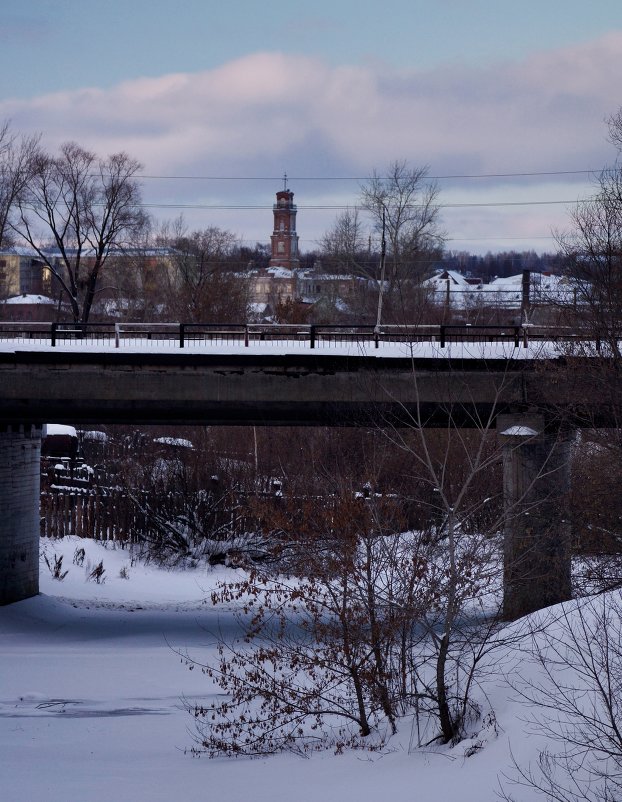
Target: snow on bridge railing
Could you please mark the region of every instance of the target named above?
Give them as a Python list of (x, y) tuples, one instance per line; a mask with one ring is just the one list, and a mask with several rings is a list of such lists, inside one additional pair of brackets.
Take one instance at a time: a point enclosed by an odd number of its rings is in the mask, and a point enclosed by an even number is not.
[(469, 342), (509, 343), (527, 348), (530, 339), (556, 341), (594, 338), (568, 328), (522, 325), (420, 324), (389, 324), (378, 327), (371, 324), (299, 324), (177, 323), (98, 322), (80, 323), (63, 322), (53, 323), (0, 321), (0, 341), (56, 346), (92, 344), (113, 346), (117, 348), (136, 344), (184, 348), (188, 345), (207, 344), (237, 344), (246, 346), (264, 343), (284, 343), (307, 344), (312, 349), (352, 343), (371, 344), (377, 349), (381, 343), (404, 343), (433, 342), (444, 348), (447, 343)]

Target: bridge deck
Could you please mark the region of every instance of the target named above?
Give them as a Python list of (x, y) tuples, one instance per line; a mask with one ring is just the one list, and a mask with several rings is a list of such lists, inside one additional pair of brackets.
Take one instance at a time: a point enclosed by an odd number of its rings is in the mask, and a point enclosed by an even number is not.
[(0, 351), (0, 423), (9, 424), (36, 422), (101, 423), (111, 422), (294, 425), (371, 423), (388, 415), (426, 420), (427, 425), (446, 425), (450, 418), (462, 425), (475, 425), (489, 414), (523, 409), (534, 399), (542, 378), (537, 365), (542, 365), (542, 354), (503, 344), (465, 344), (444, 349), (441, 356), (437, 344), (421, 344), (416, 348), (397, 343), (366, 351), (360, 345), (313, 351), (296, 349), (285, 354), (280, 347), (213, 349), (200, 348), (167, 350), (133, 346), (127, 349), (103, 347), (82, 350), (76, 347), (31, 349), (4, 343)]

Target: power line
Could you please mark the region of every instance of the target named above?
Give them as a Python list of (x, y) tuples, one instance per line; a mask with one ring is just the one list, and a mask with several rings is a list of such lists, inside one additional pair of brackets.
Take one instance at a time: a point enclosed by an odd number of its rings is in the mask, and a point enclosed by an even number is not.
[[(598, 175), (604, 172), (612, 172), (617, 168), (599, 168), (597, 169), (562, 170), (515, 172), (432, 175), (422, 176), (427, 180), (487, 179), (492, 178), (534, 177), (580, 175)], [(193, 175), (161, 175), (139, 174), (142, 179), (208, 181), (262, 181), (279, 182), (283, 180), (283, 176), (241, 176)], [(288, 176), (288, 181), (351, 181), (388, 180), (391, 176)]]
[(502, 207), (525, 206), (558, 205), (564, 205), (580, 203), (588, 203), (587, 199), (578, 200), (561, 200), (539, 201), (518, 201), (494, 202), (446, 203), (439, 203), (439, 208), (489, 207)]
[[(495, 208), (525, 206), (570, 205), (589, 202), (589, 199), (575, 199), (571, 200), (516, 201), (484, 202), (448, 203), (438, 203), (439, 209), (458, 208)], [(138, 205), (142, 208), (187, 209), (233, 211), (255, 210), (273, 210), (273, 204), (191, 204), (169, 203), (143, 203)], [(350, 204), (335, 204), (303, 205), (297, 204), (298, 211), (337, 211), (351, 209), (358, 209), (362, 211), (363, 207)], [(408, 209), (425, 208), (418, 204), (410, 204)]]
[(528, 237), (524, 236), (520, 237), (510, 236), (482, 237), (462, 237), (454, 236), (445, 238), (446, 242), (487, 241), (522, 241), (545, 240), (555, 240), (554, 235), (537, 235)]
[[(457, 236), (449, 236), (444, 238), (444, 242), (484, 242), (489, 241), (493, 242), (500, 241), (524, 241), (528, 242), (535, 241), (555, 241), (555, 235), (535, 235), (533, 236), (493, 236), (473, 237), (467, 236), (463, 237)], [(307, 238), (300, 238), (300, 243), (306, 243), (317, 244), (318, 240)], [(256, 243), (254, 238), (243, 237), (239, 240), (244, 243)]]

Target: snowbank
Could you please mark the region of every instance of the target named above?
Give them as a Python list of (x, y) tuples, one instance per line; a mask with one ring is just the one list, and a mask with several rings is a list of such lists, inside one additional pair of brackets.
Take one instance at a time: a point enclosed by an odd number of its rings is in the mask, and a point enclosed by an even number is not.
[[(483, 728), (479, 739), (450, 747), (411, 748), (414, 735), (411, 718), (402, 719), (399, 731), (383, 753), (316, 754), (307, 760), (284, 754), (265, 760), (193, 759), (183, 751), (192, 745), (192, 721), (183, 708), (182, 699), (206, 700), (216, 691), (205, 676), (184, 666), (176, 650), (189, 650), (195, 655), (210, 655), (216, 630), (223, 634), (235, 625), (230, 611), (214, 609), (206, 599), (217, 581), (237, 574), (229, 569), (170, 571), (133, 563), (128, 551), (83, 540), (42, 541), (49, 562), (62, 555), (66, 579), (57, 582), (42, 562), (41, 596), (0, 609), (0, 771), (3, 799), (9, 802), (68, 802), (72, 800), (154, 802), (213, 800), (220, 802), (311, 802), (352, 799), (362, 802), (455, 799), (461, 802), (494, 802), (499, 772), (510, 766), (510, 748), (519, 761), (535, 760), (541, 740), (528, 734), (521, 717), (525, 710), (505, 683), (516, 655), (510, 655), (489, 680), (486, 691), (496, 714), (496, 723)], [(89, 569), (103, 560), (103, 584), (87, 580)], [(537, 799), (535, 795), (520, 793), (521, 800)]]

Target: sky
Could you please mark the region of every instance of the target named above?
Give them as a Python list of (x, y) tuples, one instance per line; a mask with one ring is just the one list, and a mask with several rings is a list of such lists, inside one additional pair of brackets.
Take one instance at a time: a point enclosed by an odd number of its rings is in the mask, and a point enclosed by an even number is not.
[(607, 138), (606, 120), (622, 103), (616, 91), (622, 76), (622, 4), (617, 0), (467, 0), (384, 0), (315, 0), (314, 4), (291, 0), (230, 0), (226, 3), (205, 0), (4, 0), (0, 24), (0, 119), (10, 119), (15, 132), (40, 133), (46, 146), (54, 152), (62, 142), (75, 141), (103, 156), (123, 149), (142, 163), (143, 200), (160, 222), (182, 214), (189, 230), (215, 225), (233, 230), (246, 244), (270, 241), (272, 202), (286, 172), (297, 203), (301, 249), (311, 251), (342, 209), (356, 205), (361, 185), (374, 171), (382, 175), (396, 159), (427, 170), (440, 189), (441, 221), (450, 250), (556, 250), (552, 232), (568, 228), (570, 208), (593, 191), (596, 172), (614, 162), (617, 154)]

